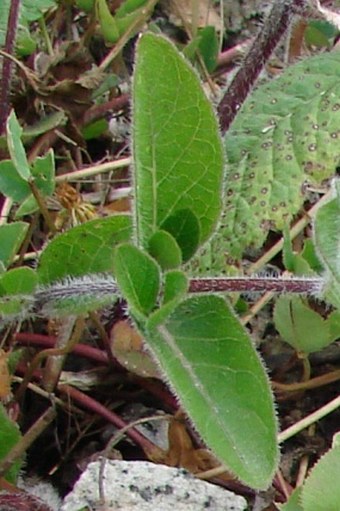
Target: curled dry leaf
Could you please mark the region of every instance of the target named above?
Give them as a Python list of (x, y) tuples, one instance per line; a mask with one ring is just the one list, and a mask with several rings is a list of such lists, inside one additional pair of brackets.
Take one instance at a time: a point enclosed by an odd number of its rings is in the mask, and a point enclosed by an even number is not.
[(111, 331), (111, 345), (112, 353), (123, 367), (139, 376), (145, 377), (160, 378), (160, 373), (150, 353), (147, 349), (141, 336), (126, 320), (121, 320), (114, 325)]

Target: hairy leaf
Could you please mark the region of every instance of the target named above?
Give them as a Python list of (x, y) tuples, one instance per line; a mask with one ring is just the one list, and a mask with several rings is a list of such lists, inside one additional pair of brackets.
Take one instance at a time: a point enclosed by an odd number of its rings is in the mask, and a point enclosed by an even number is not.
[(117, 215), (101, 219), (96, 219), (76, 227), (56, 237), (45, 249), (42, 253), (39, 262), (37, 270), (40, 284), (44, 285), (73, 276), (81, 276), (96, 273), (112, 272), (113, 268), (113, 249), (116, 244), (129, 240), (131, 235), (131, 217), (128, 215)]
[(181, 303), (170, 316), (161, 324), (154, 322), (154, 318), (150, 318), (145, 337), (168, 381), (202, 437), (218, 458), (232, 470), (238, 478), (255, 488), (265, 488), (270, 483), (277, 464), (278, 456), (276, 438), (277, 428), (272, 397), (266, 373), (246, 332), (240, 324), (225, 301), (220, 297), (212, 295), (189, 298)]
[(148, 251), (151, 255), (159, 264), (163, 270), (167, 270), (179, 267), (182, 262), (182, 256), (181, 251), (177, 243), (168, 231), (160, 230), (154, 233), (149, 242), (149, 246)]
[[(204, 241), (210, 236), (220, 214), (223, 158), (217, 123), (212, 107), (202, 89), (196, 74), (177, 51), (173, 45), (162, 37), (151, 34), (145, 34), (140, 38), (137, 49), (133, 88), (133, 100), (134, 120), (133, 135), (135, 207), (135, 220), (138, 244), (147, 249), (150, 237), (160, 228), (165, 229), (167, 219), (174, 216), (180, 210), (189, 210), (198, 220), (200, 228), (199, 242)], [(170, 231), (180, 246), (180, 242), (174, 231)]]
[(148, 315), (155, 306), (159, 291), (160, 285), (160, 271), (156, 262), (146, 253), (134, 246), (126, 243), (118, 246), (115, 251), (114, 262), (115, 274), (119, 287), (131, 310), (136, 315)]
[(304, 511), (338, 511), (340, 499), (340, 488), (339, 484), (340, 476), (340, 445), (336, 445), (324, 455), (313, 468), (303, 487), (301, 502)]
[(250, 245), (261, 246), (270, 228), (282, 229), (298, 211), (304, 199), (301, 185), (305, 182), (318, 183), (332, 175), (340, 160), (340, 136), (339, 132), (340, 116), (340, 55), (338, 51), (309, 58), (289, 68), (278, 78), (260, 87), (247, 99), (225, 137), (225, 144), (227, 159), (227, 169), (224, 205), (221, 225), (206, 252), (210, 250), (210, 267), (214, 273), (219, 273), (224, 268), (220, 253), (228, 253), (237, 258), (241, 255), (244, 249)]

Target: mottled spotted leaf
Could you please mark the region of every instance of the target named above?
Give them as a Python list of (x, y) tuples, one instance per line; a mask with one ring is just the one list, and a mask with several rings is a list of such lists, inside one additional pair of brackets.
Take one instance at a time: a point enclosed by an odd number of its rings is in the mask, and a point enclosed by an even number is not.
[[(289, 68), (278, 78), (260, 86), (246, 101), (225, 137), (225, 144), (227, 159), (227, 169), (223, 217), (220, 227), (210, 246), (204, 251), (210, 253), (210, 267), (214, 272), (221, 272), (224, 263), (223, 252), (238, 258), (247, 246), (261, 246), (270, 228), (282, 229), (299, 210), (304, 200), (303, 182), (319, 183), (333, 174), (340, 160), (340, 55), (338, 51), (309, 58)], [(205, 269), (209, 265), (206, 260)]]

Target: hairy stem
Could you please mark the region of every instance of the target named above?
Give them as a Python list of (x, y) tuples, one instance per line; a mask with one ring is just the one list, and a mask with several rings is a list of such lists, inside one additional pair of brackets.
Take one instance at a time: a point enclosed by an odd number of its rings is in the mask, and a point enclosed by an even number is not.
[(275, 0), (268, 16), (265, 21), (263, 26), (253, 43), (245, 57), (242, 65), (229, 86), (217, 109), (221, 128), (223, 134), (227, 131), (234, 118), (251, 90), (264, 66), (275, 48), (288, 28), (295, 13), (304, 15), (308, 7), (308, 0)]
[(229, 277), (225, 278), (191, 279), (189, 287), (189, 292), (195, 293), (200, 292), (251, 292), (262, 291), (267, 292), (269, 291), (291, 293), (299, 293), (315, 294), (321, 291), (323, 284), (323, 280), (319, 278), (284, 278), (238, 277)]

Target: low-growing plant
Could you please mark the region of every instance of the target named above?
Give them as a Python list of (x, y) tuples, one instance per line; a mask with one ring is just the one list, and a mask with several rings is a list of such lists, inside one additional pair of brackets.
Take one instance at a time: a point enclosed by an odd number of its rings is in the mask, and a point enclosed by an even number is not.
[[(197, 74), (173, 45), (162, 36), (146, 32), (138, 40), (132, 89), (133, 208), (131, 214), (120, 214), (87, 222), (55, 237), (42, 252), (36, 269), (24, 267), (6, 270), (0, 276), (0, 313), (3, 321), (39, 316), (50, 317), (81, 315), (123, 298), (129, 313), (161, 370), (162, 374), (203, 439), (221, 461), (242, 481), (254, 488), (261, 489), (269, 485), (277, 468), (279, 453), (277, 437), (278, 429), (273, 396), (266, 370), (248, 334), (222, 292), (264, 289), (314, 295), (332, 304), (337, 309), (326, 321), (306, 307), (301, 298), (282, 297), (276, 304), (276, 321), (279, 331), (297, 350), (308, 353), (333, 341), (339, 330), (338, 318), (340, 269), (338, 260), (340, 204), (339, 183), (334, 183), (333, 194), (317, 213), (314, 225), (314, 245), (323, 269), (322, 274), (293, 278), (272, 278), (222, 277), (227, 261), (237, 258), (250, 245), (261, 246), (270, 229), (284, 229), (305, 200), (301, 188), (305, 181), (316, 184), (332, 176), (339, 161), (339, 88), (340, 58), (336, 52), (309, 58), (284, 71), (280, 77), (259, 87), (244, 103), (227, 133), (222, 138), (213, 108), (202, 88)], [(53, 192), (53, 153), (28, 165), (19, 126), (13, 111), (7, 121), (7, 140), (11, 158), (0, 166), (0, 191), (20, 204), (18, 215), (27, 213), (27, 204), (44, 208), (42, 196)], [(5, 254), (1, 257), (3, 268), (9, 268), (18, 247), (18, 240), (7, 237)], [(317, 323), (320, 334), (317, 345), (304, 337), (304, 324), (297, 328), (297, 321)], [(13, 225), (24, 233), (28, 226), (17, 221)], [(295, 328), (287, 324), (288, 317)]]

